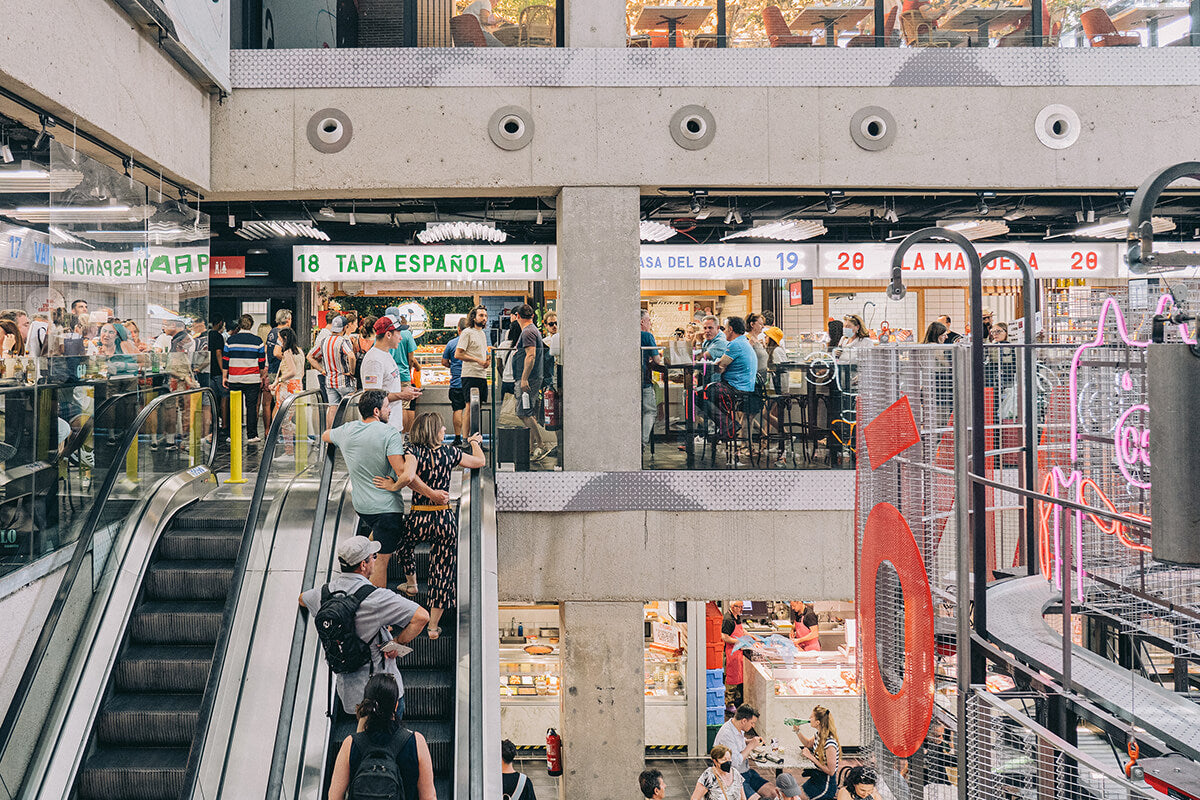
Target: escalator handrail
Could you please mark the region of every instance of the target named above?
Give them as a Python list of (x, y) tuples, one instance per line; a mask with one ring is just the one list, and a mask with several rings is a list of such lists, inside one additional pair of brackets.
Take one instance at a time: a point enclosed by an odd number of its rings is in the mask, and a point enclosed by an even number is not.
[[(75, 550), (47, 615), (38, 639), (33, 648), (8, 709), (0, 726), (0, 758), (6, 752), (20, 715), (49, 646), (87, 552), (91, 550), (93, 539), (104, 511), (105, 506), (119, 475), (124, 474), (126, 455), (149, 416), (170, 400), (196, 394), (208, 395), (213, 408), (217, 408), (215, 395), (210, 388), (202, 387), (164, 394), (151, 400), (141, 411), (124, 433), (95, 500), (84, 522), (75, 544)], [(213, 427), (210, 450), (206, 466), (210, 468), (215, 457), (217, 444), (216, 427), (218, 416), (212, 414)]]
[[(286, 675), (284, 679), (282, 701), (268, 777), (266, 798), (280, 798), (282, 792), (290, 732), (294, 716), (295, 699), (298, 689), (304, 645), (304, 629), (307, 619), (304, 609), (298, 608), (295, 621)], [(310, 587), (315, 580), (323, 530), (328, 508), (328, 500), (336, 458), (335, 446), (326, 446), (315, 509), (313, 526), (301, 586)], [(340, 426), (350, 405), (357, 402), (362, 392), (341, 398), (335, 413), (331, 429)]]
[[(483, 469), (470, 469), (470, 588), (473, 596), (466, 599), (471, 608), (469, 639), (470, 654), (469, 707), (474, 718), (468, 729), (470, 764), (468, 800), (487, 800), (484, 780), (485, 758), (486, 733), (482, 718), (482, 712), (485, 695), (485, 680), (482, 657), (484, 638), (481, 602), (483, 598)], [(469, 400), (470, 428), (472, 433), (481, 432), (482, 414), (478, 389), (472, 389)], [(477, 709), (479, 716), (474, 716)]]
[(261, 453), (260, 463), (235, 563), (231, 582), (222, 615), (222, 619), (205, 690), (198, 713), (196, 732), (190, 748), (184, 780), (182, 797), (193, 797), (201, 759), (206, 742), (209, 725), (231, 637), (232, 621), (237, 609), (251, 550), (251, 544), (266, 490), (276, 447), (280, 438), (283, 424), (296, 401), (309, 396), (325, 396), (320, 388), (292, 394), (283, 401), (276, 410)]

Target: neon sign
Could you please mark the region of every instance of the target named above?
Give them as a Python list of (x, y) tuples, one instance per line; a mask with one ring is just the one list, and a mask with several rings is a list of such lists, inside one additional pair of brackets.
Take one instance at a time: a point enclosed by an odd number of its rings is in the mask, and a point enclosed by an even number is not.
[[(1081, 393), (1080, 368), (1089, 349), (1123, 343), (1127, 347), (1146, 348), (1149, 343), (1133, 339), (1129, 333), (1125, 319), (1115, 299), (1109, 297), (1102, 305), (1095, 339), (1077, 348), (1071, 363), (1069, 386), (1070, 423), (1069, 438), (1071, 468), (1069, 473), (1056, 466), (1045, 473), (1040, 491), (1055, 498), (1069, 496), (1076, 503), (1098, 507), (1117, 513), (1116, 505), (1093, 478), (1085, 475), (1076, 467), (1080, 459), (1079, 444), (1084, 438), (1081, 419)], [(1039, 501), (1039, 558), (1042, 571), (1060, 590), (1064, 584), (1061, 570), (1063, 534), (1073, 535), (1074, 551), (1077, 556), (1083, 551), (1083, 519), (1091, 521), (1104, 533), (1115, 536), (1126, 548), (1149, 553), (1150, 545), (1134, 537), (1120, 521), (1102, 519), (1091, 513), (1065, 509), (1055, 504)], [(1117, 417), (1112, 436), (1115, 462), (1120, 474), (1129, 486), (1142, 490), (1149, 490), (1149, 406), (1144, 403), (1135, 403), (1122, 411)], [(1124, 371), (1118, 381), (1118, 388), (1127, 394), (1135, 389), (1131, 373)], [(1121, 341), (1106, 343), (1106, 326), (1111, 313)], [(1154, 314), (1161, 314), (1173, 303), (1170, 294), (1159, 298)], [(1195, 339), (1185, 325), (1179, 325), (1179, 334), (1186, 343), (1195, 344)], [(1078, 570), (1075, 591), (1077, 599), (1082, 600), (1083, 570)], [(1150, 518), (1146, 515), (1121, 511), (1123, 515), (1149, 524)], [(1063, 514), (1073, 515), (1073, 531), (1065, 532)], [(1064, 490), (1074, 489), (1068, 496)]]

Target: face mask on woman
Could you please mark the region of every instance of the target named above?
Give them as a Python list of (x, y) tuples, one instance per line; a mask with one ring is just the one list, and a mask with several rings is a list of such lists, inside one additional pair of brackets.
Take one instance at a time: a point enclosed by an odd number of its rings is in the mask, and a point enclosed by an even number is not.
[(732, 768), (732, 764), (730, 760), (718, 764), (718, 768), (722, 771), (727, 773), (731, 772)]

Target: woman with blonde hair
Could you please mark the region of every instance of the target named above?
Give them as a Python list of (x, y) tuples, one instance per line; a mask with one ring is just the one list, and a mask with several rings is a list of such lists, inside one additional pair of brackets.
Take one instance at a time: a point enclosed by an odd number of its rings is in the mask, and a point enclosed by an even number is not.
[(835, 725), (829, 710), (821, 706), (815, 706), (810, 716), (809, 723), (817, 733), (812, 738), (806, 737), (801, 731), (799, 725), (793, 726), (793, 730), (801, 741), (803, 747), (800, 754), (815, 765), (804, 770), (806, 780), (802, 787), (802, 797), (806, 800), (834, 800), (838, 789), (836, 775), (840, 760), (840, 746)]
[(711, 764), (699, 778), (690, 800), (745, 800), (745, 794), (742, 775), (733, 769), (732, 754), (725, 745), (715, 745), (709, 755)]
[[(404, 532), (396, 552), (407, 580), (404, 592), (415, 596), (417, 589), (413, 548), (417, 542), (430, 542), (432, 546), (430, 562), (429, 591), (430, 621), (426, 631), (430, 639), (437, 639), (441, 635), (440, 619), (445, 609), (454, 606), (456, 598), (458, 529), (456, 512), (450, 504), (439, 504), (414, 490), (409, 513), (404, 519)], [(425, 412), (415, 416), (408, 435), (405, 455), (406, 475), (415, 469), (416, 475), (433, 491), (449, 491), (453, 469), (460, 466), (472, 469), (484, 467), (486, 461), (481, 447), (482, 437), (478, 432), (469, 436), (470, 454), (444, 443), (446, 429), (439, 413)], [(377, 487), (390, 491), (399, 491), (406, 483), (376, 475), (373, 482)]]

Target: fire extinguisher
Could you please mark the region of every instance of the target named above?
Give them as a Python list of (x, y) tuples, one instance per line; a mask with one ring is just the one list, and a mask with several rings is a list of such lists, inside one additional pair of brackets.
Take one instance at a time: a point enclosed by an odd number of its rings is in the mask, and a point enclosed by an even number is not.
[(554, 728), (549, 728), (546, 739), (546, 749), (547, 771), (550, 776), (562, 776), (562, 754), (561, 750), (562, 742), (561, 738)]
[(558, 430), (558, 411), (557, 392), (552, 388), (547, 388), (544, 393), (543, 397), (544, 411), (544, 424), (547, 429), (552, 430)]

